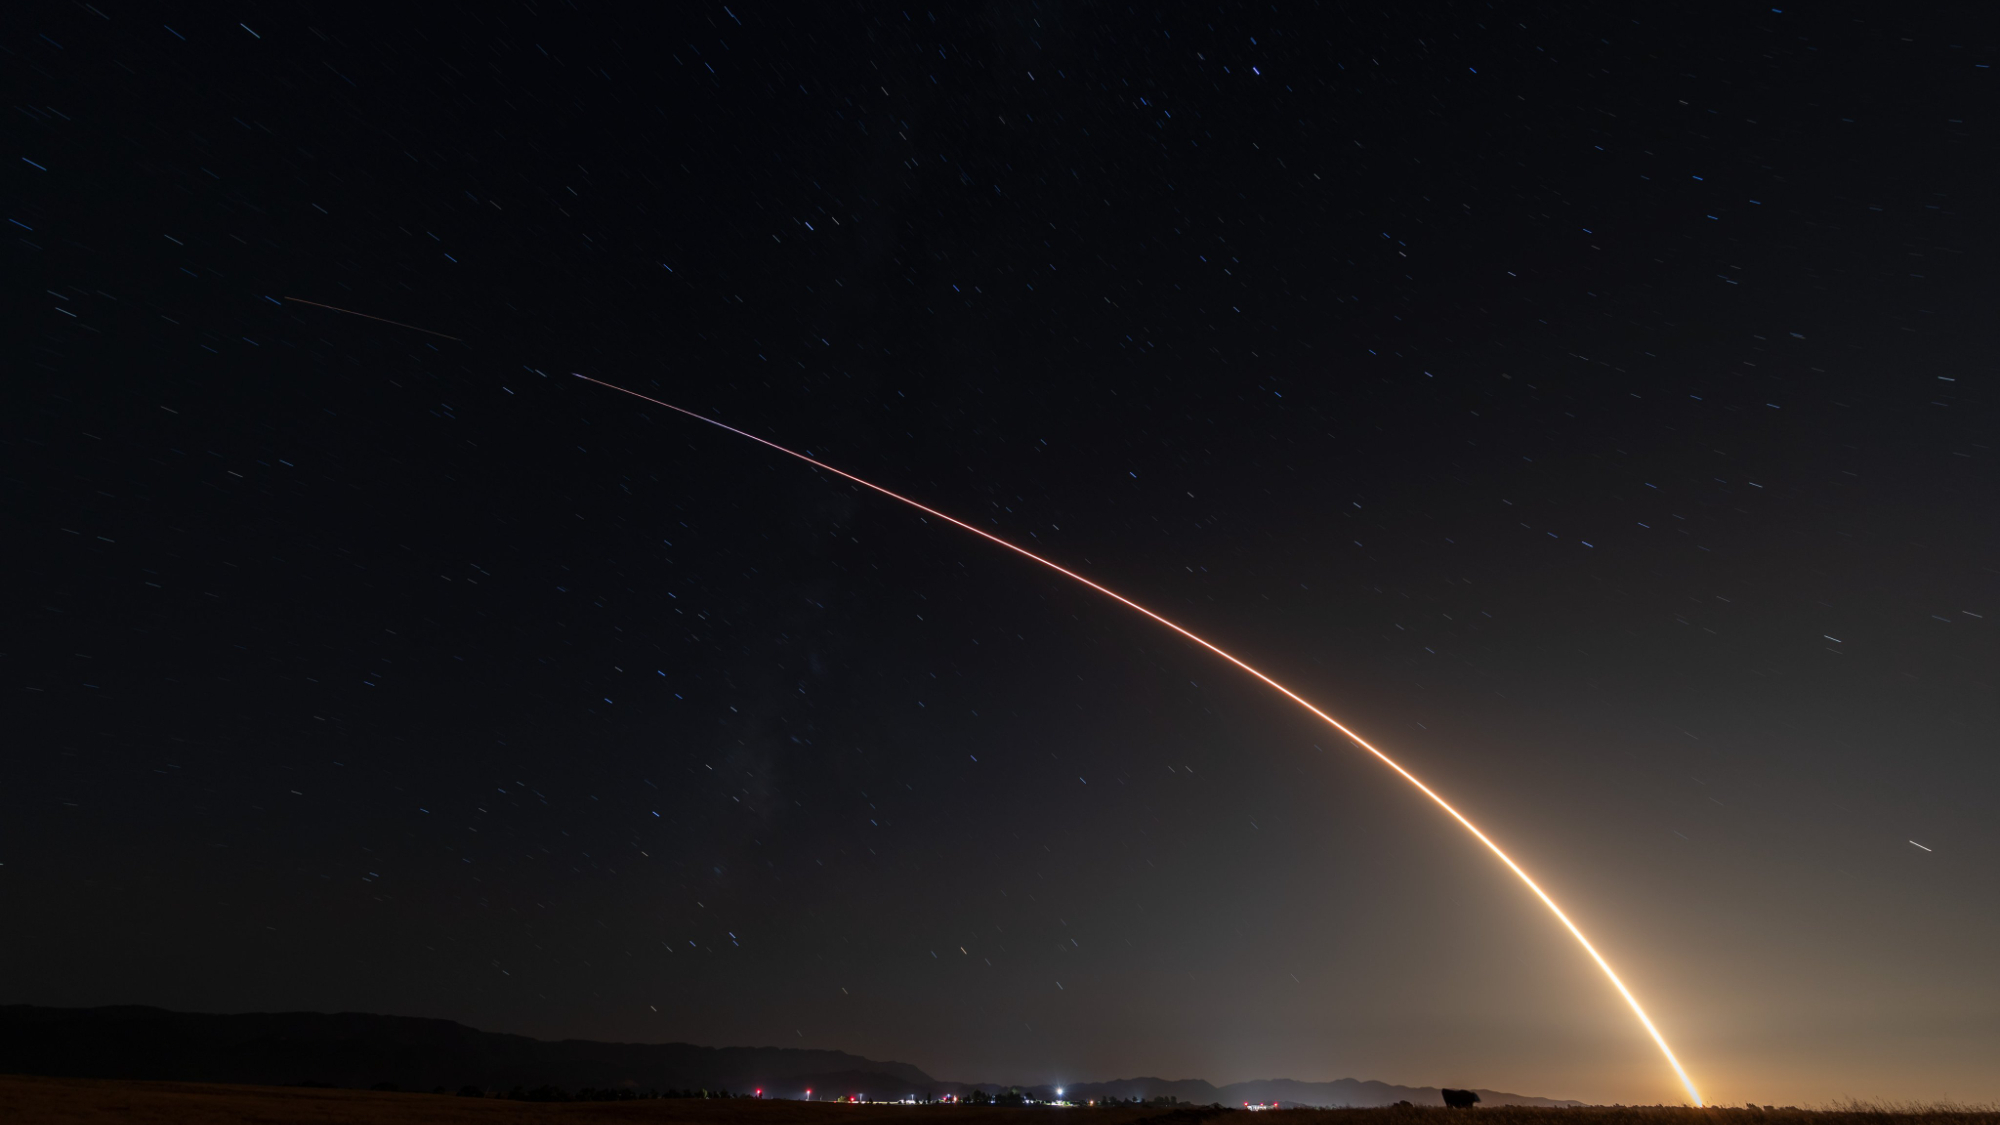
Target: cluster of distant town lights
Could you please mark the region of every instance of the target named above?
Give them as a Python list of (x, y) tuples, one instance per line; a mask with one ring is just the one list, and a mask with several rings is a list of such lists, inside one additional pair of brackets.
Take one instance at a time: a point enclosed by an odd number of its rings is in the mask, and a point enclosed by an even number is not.
[[(837, 1103), (860, 1104), (920, 1104), (913, 1094), (902, 1098), (870, 1102), (861, 1092), (831, 1099)], [(1037, 1102), (1031, 1098), (1027, 1098), (1027, 1104), (1038, 1104), (1062, 1107), (1073, 1107), (1076, 1103), (1063, 1100), (1064, 1088), (1056, 1087), (1055, 1092), (1057, 1100), (1049, 1102)], [(1280, 1108), (1276, 1101), (1268, 1103), (1242, 1103), (1245, 1110), (1260, 1111)], [(961, 1099), (956, 1095), (947, 1095), (937, 1101), (945, 1103), (958, 1103)], [(802, 1101), (815, 1101), (812, 1088), (806, 1088)], [(755, 1092), (755, 1097), (762, 1099), (765, 1091), (759, 1087)], [(1088, 1106), (1096, 1102), (1087, 1102)]]

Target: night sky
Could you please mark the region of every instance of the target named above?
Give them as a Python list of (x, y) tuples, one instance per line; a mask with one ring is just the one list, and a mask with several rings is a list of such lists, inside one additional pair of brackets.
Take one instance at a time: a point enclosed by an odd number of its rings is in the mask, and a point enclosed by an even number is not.
[(618, 382), (797, 448), (1046, 553), (1241, 652), (1380, 743), (1477, 819), (1563, 902), (1635, 988), (1711, 1101), (2000, 1097), (1996, 524), (1995, 35), (1978, 5), (1402, 5), (663, 5), (562, 4), (154, 6), (99, 0), (15, 12), (6, 31), (4, 494), (4, 786), (0, 786), (0, 1002), (423, 1014), (531, 1036), (842, 1048), (960, 1080), (1367, 1078), (1611, 1101), (1681, 1101), (1676, 1080), (1613, 991), (1539, 902), (1418, 793), (1269, 690), (1129, 611), (967, 534), (726, 433), (569, 377)]

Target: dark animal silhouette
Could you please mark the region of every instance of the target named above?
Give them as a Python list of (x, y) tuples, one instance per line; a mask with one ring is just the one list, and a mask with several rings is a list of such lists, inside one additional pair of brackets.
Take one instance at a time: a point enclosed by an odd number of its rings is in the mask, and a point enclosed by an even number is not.
[(1469, 1108), (1479, 1103), (1481, 1099), (1476, 1091), (1444, 1088), (1441, 1093), (1446, 1106), (1452, 1108)]

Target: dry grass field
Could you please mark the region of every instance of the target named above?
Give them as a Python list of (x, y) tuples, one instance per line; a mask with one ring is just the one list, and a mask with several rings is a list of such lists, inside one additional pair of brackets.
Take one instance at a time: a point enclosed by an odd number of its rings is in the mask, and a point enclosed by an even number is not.
[[(1090, 1125), (1195, 1125), (1236, 1111), (1153, 1107), (1082, 1108), (860, 1105), (782, 1101), (673, 1099), (583, 1103), (535, 1103), (427, 1094), (185, 1083), (0, 1076), (0, 1121), (12, 1125), (522, 1125), (604, 1125), (651, 1122), (673, 1125)], [(1852, 1107), (1816, 1110), (1778, 1110), (1599, 1107), (1560, 1109), (1494, 1107), (1455, 1111), (1430, 1107), (1276, 1111), (1263, 1125), (1471, 1125), (1469, 1115), (1481, 1125), (2000, 1125), (2000, 1110), (1957, 1107)]]

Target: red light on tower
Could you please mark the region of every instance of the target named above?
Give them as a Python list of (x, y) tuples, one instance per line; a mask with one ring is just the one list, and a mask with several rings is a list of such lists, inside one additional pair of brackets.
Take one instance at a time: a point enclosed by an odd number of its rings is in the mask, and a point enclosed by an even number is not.
[(755, 1095), (757, 1098), (761, 1098), (762, 1094), (762, 1088), (756, 1088)]

